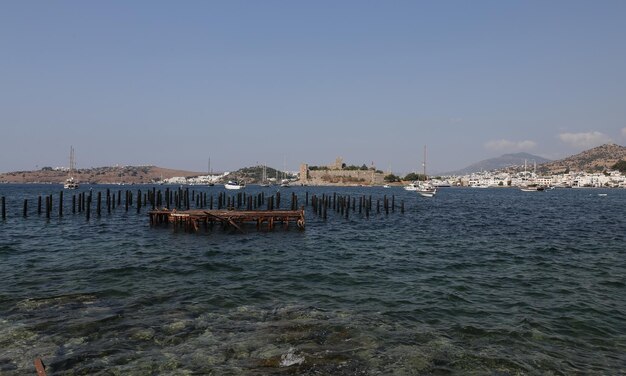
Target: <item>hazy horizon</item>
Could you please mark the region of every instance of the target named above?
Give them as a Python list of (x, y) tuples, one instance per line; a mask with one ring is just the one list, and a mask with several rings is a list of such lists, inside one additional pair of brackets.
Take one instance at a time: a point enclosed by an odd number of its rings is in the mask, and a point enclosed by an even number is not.
[(625, 3), (617, 0), (593, 3), (583, 1), (515, 2), (478, 1), (366, 3), (357, 1), (301, 3), (271, 1), (265, 2), (104, 2), (61, 1), (57, 2), (7, 2), (0, 5), (0, 76), (1, 172), (67, 166), (70, 146), (75, 147), (77, 168), (118, 165), (149, 165), (193, 171), (206, 171), (209, 157), (213, 171), (226, 171), (259, 164), (295, 171), (302, 162), (323, 166), (341, 156), (348, 165), (372, 164), (384, 171), (402, 172), (421, 171), (424, 144), (428, 148), (427, 163), (429, 172), (455, 171), (475, 162), (509, 153), (525, 152), (556, 160), (608, 142), (626, 143), (626, 52), (623, 47)]

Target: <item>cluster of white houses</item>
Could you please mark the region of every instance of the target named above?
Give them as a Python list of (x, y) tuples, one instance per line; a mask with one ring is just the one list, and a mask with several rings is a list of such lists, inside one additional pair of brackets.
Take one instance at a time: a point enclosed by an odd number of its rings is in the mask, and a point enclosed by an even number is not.
[(443, 185), (477, 187), (521, 187), (531, 185), (535, 185), (549, 187), (570, 187), (574, 188), (593, 187), (626, 188), (626, 176), (618, 171), (608, 171), (605, 173), (595, 173), (573, 172), (548, 176), (542, 176), (529, 172), (510, 173), (504, 172), (487, 172), (475, 173), (470, 175), (460, 176), (443, 177), (435, 181), (436, 184)]

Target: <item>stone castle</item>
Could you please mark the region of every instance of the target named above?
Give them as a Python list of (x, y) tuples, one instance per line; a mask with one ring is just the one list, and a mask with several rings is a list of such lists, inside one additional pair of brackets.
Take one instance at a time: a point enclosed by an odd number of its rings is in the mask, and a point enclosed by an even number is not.
[(347, 169), (342, 157), (338, 157), (333, 164), (325, 166), (317, 166), (311, 169), (308, 164), (304, 163), (300, 165), (300, 183), (308, 185), (381, 185), (385, 183), (384, 178), (385, 174), (376, 170), (373, 166), (366, 169)]

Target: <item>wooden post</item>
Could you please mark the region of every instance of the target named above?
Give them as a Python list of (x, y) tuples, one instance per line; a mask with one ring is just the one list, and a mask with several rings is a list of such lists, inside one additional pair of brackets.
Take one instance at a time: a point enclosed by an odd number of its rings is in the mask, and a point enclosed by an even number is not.
[(129, 192), (130, 191), (126, 190), (125, 195), (125, 209), (126, 213), (128, 211), (129, 203)]
[(6, 207), (5, 196), (2, 196), (1, 199), (1, 215), (3, 220), (7, 219), (6, 218)]
[(41, 215), (42, 207), (42, 199), (40, 194), (38, 197), (38, 209), (37, 211), (38, 215)]
[(97, 216), (100, 217), (101, 215), (101, 194), (100, 190), (97, 194)]
[(74, 193), (72, 196), (72, 214), (75, 214), (76, 212), (76, 196)]
[(90, 219), (90, 210), (92, 197), (91, 194), (87, 197), (86, 214), (86, 220), (89, 221)]
[(110, 214), (111, 212), (111, 201), (110, 190), (107, 188), (106, 194), (107, 193), (106, 197), (107, 207), (107, 213)]
[(46, 218), (49, 219), (50, 217), (51, 207), (49, 195), (44, 198), (46, 199), (45, 206), (46, 214)]
[(60, 191), (59, 196), (59, 216), (60, 218), (63, 217), (63, 191)]
[(138, 190), (138, 194), (137, 207), (137, 212), (139, 215), (141, 208), (142, 204), (141, 197), (142, 197), (141, 190)]
[(23, 217), (26, 218), (27, 216), (27, 201), (29, 200), (25, 199), (24, 198), (23, 211)]

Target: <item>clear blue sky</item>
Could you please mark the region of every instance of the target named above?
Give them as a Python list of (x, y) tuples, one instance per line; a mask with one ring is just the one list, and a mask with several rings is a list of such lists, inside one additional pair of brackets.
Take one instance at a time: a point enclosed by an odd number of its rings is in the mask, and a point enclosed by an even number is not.
[(214, 170), (230, 170), (259, 163), (296, 170), (301, 162), (326, 165), (340, 155), (349, 164), (375, 163), (378, 168), (399, 173), (420, 170), (424, 145), (428, 146), (428, 170), (440, 172), (460, 168), (476, 161), (510, 152), (524, 151), (554, 159), (563, 157), (609, 141), (626, 145), (626, 1), (221, 1), (0, 1), (0, 172), (68, 165), (70, 144), (75, 148), (78, 168), (122, 164), (148, 164), (199, 171), (206, 170), (209, 157)]

